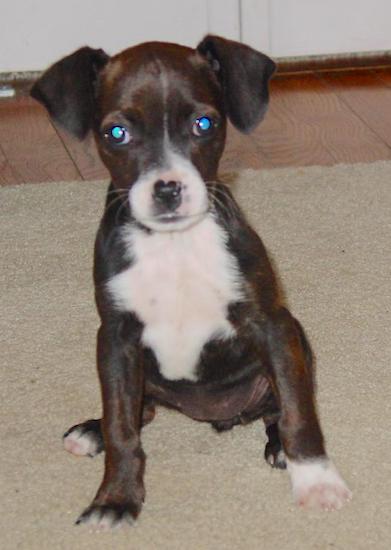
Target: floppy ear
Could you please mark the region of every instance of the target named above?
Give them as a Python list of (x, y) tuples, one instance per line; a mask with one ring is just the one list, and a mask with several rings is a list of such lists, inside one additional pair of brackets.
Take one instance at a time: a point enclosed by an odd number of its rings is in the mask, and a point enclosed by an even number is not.
[(103, 50), (84, 47), (64, 58), (53, 65), (39, 78), (30, 91), (32, 97), (36, 99), (46, 107), (51, 116), (70, 132), (80, 138), (84, 138), (92, 126), (94, 117), (95, 85), (98, 73), (110, 58)]
[(207, 58), (222, 87), (225, 107), (231, 121), (241, 132), (250, 132), (262, 120), (267, 109), (269, 97), (268, 83), (276, 67), (274, 62), (267, 56), (243, 44), (216, 36), (207, 35), (197, 47), (197, 51)]

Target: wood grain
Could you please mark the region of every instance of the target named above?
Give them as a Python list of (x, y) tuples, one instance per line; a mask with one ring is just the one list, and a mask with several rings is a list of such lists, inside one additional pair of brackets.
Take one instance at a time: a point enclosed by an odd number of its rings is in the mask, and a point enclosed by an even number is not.
[(372, 129), (373, 133), (390, 148), (391, 146), (391, 126), (389, 113), (391, 113), (391, 76), (389, 71), (383, 73), (383, 80), (378, 76), (376, 71), (360, 71), (356, 73), (352, 72), (326, 73), (321, 75), (321, 79), (329, 85), (343, 102), (368, 126)]
[(94, 140), (90, 133), (83, 141), (81, 141), (73, 137), (59, 126), (56, 126), (56, 130), (70, 157), (77, 167), (82, 179), (88, 181), (100, 179), (109, 179), (109, 174), (102, 162), (97, 152)]
[(322, 134), (324, 130), (322, 126), (322, 114), (328, 104), (319, 97), (316, 79), (312, 76), (305, 76), (299, 79), (292, 77), (280, 77), (273, 80), (271, 84), (269, 111), (265, 120), (255, 133), (255, 137), (261, 149), (274, 166), (299, 166), (316, 164), (321, 165), (330, 165), (334, 163), (334, 159), (325, 146), (322, 139)]
[(227, 137), (226, 146), (220, 164), (220, 173), (231, 172), (236, 172), (242, 169), (250, 168), (254, 169), (269, 168), (273, 167), (273, 165), (260, 148), (257, 140), (254, 134), (246, 135), (241, 133), (232, 126), (232, 124), (228, 124), (227, 131)]
[(331, 88), (315, 75), (308, 74), (297, 77), (276, 78), (272, 83), (270, 113), (262, 126), (257, 131), (256, 138), (264, 153), (274, 165), (282, 166), (327, 165), (338, 163), (367, 162), (390, 157), (388, 147), (359, 117), (346, 106)]
[(0, 147), (0, 186), (5, 185), (9, 185), (23, 183), (23, 182), (20, 176), (12, 170), (12, 168), (5, 155)]
[(30, 182), (81, 180), (80, 173), (64, 147), (55, 130), (46, 115), (44, 109), (31, 99), (22, 97), (10, 102), (0, 102), (0, 146), (11, 169), (16, 175), (17, 181)]

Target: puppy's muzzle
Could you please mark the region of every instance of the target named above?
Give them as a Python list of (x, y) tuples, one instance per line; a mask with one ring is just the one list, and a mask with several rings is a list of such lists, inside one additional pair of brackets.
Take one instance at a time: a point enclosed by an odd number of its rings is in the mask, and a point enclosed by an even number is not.
[(155, 182), (153, 189), (153, 198), (158, 216), (159, 214), (172, 213), (180, 206), (182, 198), (181, 189), (182, 191), (182, 186), (181, 182), (172, 180), (171, 181), (167, 181), (160, 179)]
[(144, 172), (130, 188), (129, 193), (129, 202), (134, 218), (142, 224), (153, 230), (160, 231), (183, 230), (198, 222), (206, 213), (208, 209), (208, 196), (206, 186), (198, 171), (191, 161), (169, 150), (167, 156), (166, 165), (161, 168), (157, 168)]

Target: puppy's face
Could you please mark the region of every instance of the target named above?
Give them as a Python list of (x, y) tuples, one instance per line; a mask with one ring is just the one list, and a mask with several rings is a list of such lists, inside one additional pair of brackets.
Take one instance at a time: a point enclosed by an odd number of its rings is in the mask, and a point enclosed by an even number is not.
[(101, 157), (111, 174), (113, 184), (122, 200), (129, 206), (131, 216), (143, 225), (156, 231), (183, 230), (200, 220), (208, 210), (208, 184), (216, 179), (218, 163), (224, 147), (227, 116), (240, 131), (249, 132), (263, 118), (268, 102), (268, 82), (275, 68), (274, 63), (266, 56), (242, 44), (213, 36), (208, 36), (194, 49), (172, 44), (154, 42), (133, 47), (111, 58), (101, 50), (83, 48), (56, 63), (46, 71), (33, 87), (31, 94), (47, 107), (52, 117), (82, 139), (89, 131), (93, 131)]
[(112, 177), (113, 183), (129, 201), (132, 214), (137, 221), (154, 230), (181, 230), (197, 222), (208, 209), (208, 197), (205, 183), (215, 180), (218, 163), (224, 147), (226, 127), (226, 120), (219, 82), (206, 59), (194, 50), (176, 45), (151, 43), (132, 48), (112, 58), (101, 72), (97, 88), (97, 103), (99, 110), (94, 129), (99, 152)]

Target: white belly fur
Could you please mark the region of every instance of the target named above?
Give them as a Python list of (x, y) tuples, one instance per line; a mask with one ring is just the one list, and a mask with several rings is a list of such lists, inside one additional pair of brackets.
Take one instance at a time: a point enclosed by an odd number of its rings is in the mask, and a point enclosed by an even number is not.
[(131, 267), (112, 278), (108, 283), (109, 290), (118, 309), (135, 313), (144, 325), (142, 342), (154, 351), (162, 375), (169, 380), (183, 379), (196, 380), (195, 368), (204, 344), (212, 337), (229, 338), (235, 332), (226, 317), (228, 303), (241, 299), (241, 287), (236, 259), (227, 251), (225, 231), (215, 222), (211, 214), (186, 231), (146, 233), (137, 228), (129, 227), (124, 234), (133, 260)]

